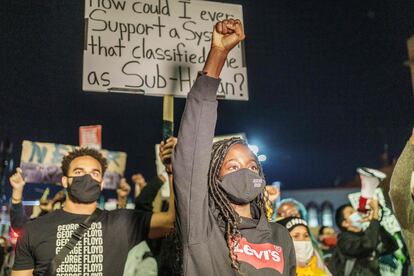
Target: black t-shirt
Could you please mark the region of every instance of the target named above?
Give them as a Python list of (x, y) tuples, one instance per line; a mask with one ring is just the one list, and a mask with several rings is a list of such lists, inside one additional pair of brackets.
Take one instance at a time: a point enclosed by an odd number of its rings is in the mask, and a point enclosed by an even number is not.
[[(66, 276), (87, 275), (92, 276), (109, 275), (122, 275), (129, 250), (141, 241), (147, 238), (152, 213), (121, 209), (113, 211), (104, 211), (101, 222), (94, 222), (73, 250), (66, 256), (65, 260), (57, 269), (57, 276)], [(69, 213), (62, 210), (58, 210), (38, 218), (28, 223), (22, 235), (17, 244), (14, 270), (34, 269), (34, 275), (42, 275), (53, 258), (70, 238), (72, 233), (87, 216)]]

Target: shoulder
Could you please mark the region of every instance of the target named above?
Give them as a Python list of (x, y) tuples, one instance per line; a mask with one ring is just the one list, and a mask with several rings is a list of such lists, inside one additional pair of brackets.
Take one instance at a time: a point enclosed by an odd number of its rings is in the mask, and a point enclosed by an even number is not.
[(26, 229), (35, 228), (33, 229), (38, 229), (38, 227), (43, 226), (46, 224), (50, 223), (54, 223), (59, 222), (62, 217), (64, 214), (62, 210), (57, 210), (50, 213), (36, 218), (29, 221), (26, 225)]
[(269, 222), (269, 224), (271, 228), (273, 233), (276, 234), (283, 236), (288, 236), (290, 237), (289, 231), (283, 226), (278, 223), (274, 222)]
[(152, 213), (151, 212), (139, 211), (131, 209), (118, 209), (114, 210), (108, 211), (103, 211), (105, 216), (109, 219), (112, 220), (121, 220), (135, 218), (144, 218), (151, 217)]
[(288, 230), (283, 226), (277, 223), (273, 222), (269, 222), (269, 225), (272, 231), (272, 234), (274, 238), (274, 240), (282, 244), (282, 242), (285, 246), (289, 247), (293, 247), (293, 241)]

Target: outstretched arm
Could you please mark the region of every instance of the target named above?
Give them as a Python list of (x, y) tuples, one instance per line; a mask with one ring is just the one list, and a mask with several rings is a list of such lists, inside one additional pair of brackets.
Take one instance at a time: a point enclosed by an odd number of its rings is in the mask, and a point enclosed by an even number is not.
[[(163, 141), (160, 145), (160, 158), (165, 165), (167, 173), (168, 173), (170, 189), (169, 206), (168, 211), (164, 212), (154, 213), (151, 218), (150, 225), (149, 238), (153, 239), (154, 238), (162, 237), (168, 234), (173, 229), (175, 220), (175, 202), (173, 187), (173, 180), (172, 169), (173, 163), (166, 163), (165, 160), (171, 160), (175, 146), (177, 143), (177, 139), (173, 137), (168, 139), (165, 145)], [(164, 176), (160, 175), (161, 182), (165, 182)]]
[(175, 191), (177, 199), (178, 224), (184, 243), (194, 243), (207, 238), (208, 221), (207, 217), (208, 213), (208, 173), (213, 139), (217, 116), (217, 102), (216, 95), (219, 84), (219, 76), (229, 52), (245, 37), (240, 20), (226, 20), (216, 24), (213, 30), (212, 43), (210, 51), (202, 72), (197, 79), (188, 95), (184, 112), (181, 121), (178, 137), (178, 142), (174, 157), (174, 165)]
[(21, 168), (17, 168), (16, 173), (12, 175), (9, 179), (12, 190), (11, 202), (12, 204), (11, 208), (10, 215), (11, 226), (14, 231), (20, 231), (28, 221), (29, 219), (25, 212), (22, 202), (23, 192), (25, 184), (26, 184), (24, 178)]

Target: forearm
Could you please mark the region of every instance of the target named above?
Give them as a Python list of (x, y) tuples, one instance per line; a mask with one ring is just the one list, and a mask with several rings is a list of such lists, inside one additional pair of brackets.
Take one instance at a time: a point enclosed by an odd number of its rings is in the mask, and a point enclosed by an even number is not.
[[(182, 236), (186, 239), (194, 240), (200, 237), (205, 238), (205, 233), (208, 223), (206, 219), (208, 212), (208, 173), (213, 139), (217, 116), (217, 101), (216, 96), (219, 80), (205, 75), (200, 75), (194, 84), (188, 96), (184, 113), (182, 117), (178, 138), (178, 142), (173, 157), (174, 187), (175, 195), (177, 198), (177, 209), (182, 227)], [(193, 232), (190, 236), (189, 232)]]
[(10, 219), (11, 227), (16, 231), (20, 231), (25, 225), (28, 221), (29, 219), (26, 214), (23, 206), (21, 202), (16, 204), (11, 203), (10, 215)]
[(135, 209), (138, 210), (148, 211), (152, 212), (152, 203), (154, 200), (157, 194), (163, 183), (159, 178), (160, 177), (156, 177), (148, 183), (142, 190), (138, 197), (135, 200)]
[(226, 60), (228, 52), (227, 54), (225, 51), (212, 48), (209, 53), (208, 56), (207, 60), (204, 66), (203, 71), (207, 76), (212, 77), (218, 79)]
[(128, 197), (126, 196), (127, 197), (122, 197), (118, 196), (118, 204), (117, 208), (120, 209), (125, 209), (127, 205), (127, 203)]
[(356, 257), (367, 256), (371, 254), (373, 250), (375, 250), (378, 244), (378, 241), (380, 225), (377, 220), (371, 221), (369, 226), (363, 233), (363, 235), (352, 235), (349, 233), (345, 233), (340, 238), (338, 242), (338, 246), (342, 252), (346, 255), (352, 257)]
[(12, 271), (11, 275), (14, 276), (32, 276), (33, 274), (33, 269), (29, 269), (31, 270), (12, 270)]
[(175, 205), (175, 200), (173, 183), (174, 179), (172, 174), (168, 174), (169, 180), (169, 187), (170, 191), (169, 200), (169, 207), (167, 212), (168, 214), (169, 222), (173, 224), (174, 224), (176, 214)]
[(414, 206), (412, 196), (410, 189), (410, 184), (411, 176), (413, 172), (414, 168), (414, 147), (411, 143), (407, 143), (395, 167), (391, 178), (390, 187), (390, 196), (395, 214), (398, 219), (401, 226), (406, 229), (413, 227), (414, 219)]
[(11, 200), (12, 204), (18, 204), (22, 202), (23, 192), (23, 188), (19, 189), (17, 189), (13, 188), (12, 191)]

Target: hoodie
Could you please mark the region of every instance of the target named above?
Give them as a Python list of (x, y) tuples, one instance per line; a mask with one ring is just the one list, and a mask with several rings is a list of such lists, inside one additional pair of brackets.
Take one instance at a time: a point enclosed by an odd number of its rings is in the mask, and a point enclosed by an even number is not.
[[(217, 103), (216, 94), (220, 80), (200, 74), (188, 95), (178, 134), (178, 141), (173, 158), (174, 184), (177, 206), (177, 225), (183, 244), (183, 269), (184, 275), (237, 275), (236, 271), (231, 267), (231, 259), (225, 239), (224, 226), (219, 224), (217, 217), (218, 212), (208, 205), (208, 173), (217, 114)], [(235, 253), (241, 265), (240, 270), (244, 275), (295, 275), (296, 264), (293, 243), (288, 231), (280, 225), (268, 222), (266, 215), (256, 206), (251, 204), (252, 218), (243, 218), (239, 226), (242, 237), (235, 249)]]

